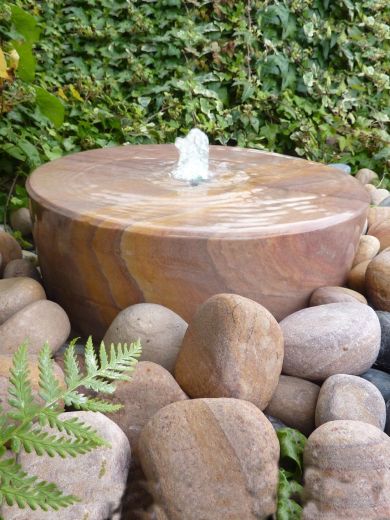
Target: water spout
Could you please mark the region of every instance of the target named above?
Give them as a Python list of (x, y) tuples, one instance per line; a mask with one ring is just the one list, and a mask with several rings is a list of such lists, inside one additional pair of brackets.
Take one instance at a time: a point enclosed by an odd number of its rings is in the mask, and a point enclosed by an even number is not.
[(176, 168), (172, 171), (172, 176), (176, 179), (185, 180), (195, 184), (203, 180), (208, 180), (211, 176), (209, 169), (209, 143), (207, 135), (199, 129), (193, 128), (185, 138), (176, 138), (175, 145), (179, 152), (180, 156)]

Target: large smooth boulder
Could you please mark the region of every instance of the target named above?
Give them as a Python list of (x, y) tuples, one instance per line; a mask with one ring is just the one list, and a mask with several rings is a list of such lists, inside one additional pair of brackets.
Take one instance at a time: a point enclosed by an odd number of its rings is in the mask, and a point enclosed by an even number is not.
[(121, 343), (130, 343), (140, 338), (142, 346), (142, 360), (147, 361), (151, 361), (161, 365), (168, 370), (172, 371), (185, 333), (187, 328), (187, 324), (179, 315), (167, 308), (161, 305), (149, 303), (140, 303), (129, 307), (120, 312), (114, 320), (107, 331), (103, 340), (106, 345)]
[(315, 415), (315, 422), (317, 427), (329, 421), (342, 420), (354, 420), (369, 423), (384, 431), (386, 420), (386, 410), (385, 401), (380, 392), (372, 383), (360, 377), (351, 375), (341, 374), (337, 374), (328, 378), (323, 384), (319, 393)]
[(368, 299), (375, 309), (385, 311), (390, 311), (390, 249), (381, 253), (370, 262), (367, 268), (365, 282), (366, 292)]
[(353, 267), (365, 261), (370, 260), (375, 257), (375, 255), (379, 252), (380, 246), (380, 242), (376, 237), (368, 235), (363, 235), (360, 239), (353, 263), (352, 267)]
[(305, 485), (304, 489), (305, 503), (302, 520), (384, 520), (390, 518), (390, 438), (378, 428), (366, 423), (348, 420), (340, 420), (326, 423), (315, 430), (309, 438), (304, 451)]
[(169, 404), (179, 401), (189, 399), (181, 389), (178, 384), (170, 373), (160, 365), (147, 361), (142, 361), (138, 363), (130, 381), (118, 381), (116, 390), (112, 400), (122, 404), (123, 408), (117, 412), (107, 415), (120, 426), (127, 436), (130, 442), (133, 457), (137, 457), (138, 451), (138, 440), (141, 430), (156, 412)]
[(283, 362), (283, 339), (280, 327), (273, 316), (261, 305), (249, 299), (234, 294), (219, 294), (208, 299), (200, 308), (188, 327), (175, 367), (175, 378), (186, 393), (193, 398), (202, 397), (231, 397), (250, 401), (262, 410), (267, 406), (277, 386)]
[(0, 325), (29, 304), (37, 301), (46, 299), (46, 295), (42, 286), (36, 281), (30, 278), (12, 278), (0, 280)]
[(390, 373), (390, 312), (382, 311), (377, 311), (377, 315), (379, 319), (381, 327), (381, 344), (379, 354), (375, 363), (375, 366), (389, 373)]
[(2, 275), (5, 267), (10, 261), (15, 259), (22, 258), (22, 251), (20, 246), (13, 236), (8, 233), (4, 231), (0, 231), (0, 253), (2, 261), (0, 268), (0, 275)]
[(315, 290), (312, 294), (310, 298), (309, 305), (312, 306), (322, 305), (330, 303), (349, 302), (355, 302), (357, 301), (366, 305), (367, 301), (363, 295), (351, 289), (346, 288), (344, 287), (330, 286), (328, 287), (321, 287)]
[(5, 354), (12, 355), (22, 343), (27, 342), (30, 354), (38, 354), (42, 346), (47, 341), (53, 353), (54, 353), (63, 345), (70, 333), (70, 324), (68, 316), (60, 306), (53, 302), (46, 300), (39, 300), (28, 305), (15, 314), (0, 326), (0, 354)]
[(201, 399), (182, 401), (170, 405), (157, 412), (144, 428), (139, 439), (139, 448), (141, 463), (153, 494), (157, 518), (161, 520), (259, 520), (264, 519), (276, 512), (276, 498), (278, 475), (279, 443), (271, 424), (257, 407), (246, 401), (221, 398), (217, 399)]
[(61, 419), (70, 419), (76, 417), (96, 430), (111, 446), (101, 447), (83, 455), (63, 459), (58, 456), (51, 458), (46, 456), (42, 457), (21, 451), (18, 457), (18, 461), (24, 470), (42, 479), (56, 483), (66, 494), (71, 494), (80, 498), (80, 502), (56, 512), (52, 510), (45, 512), (41, 510), (34, 511), (5, 506), (0, 510), (6, 520), (107, 520), (120, 520), (120, 507), (122, 495), (125, 490), (131, 455), (130, 447), (127, 437), (115, 423), (101, 413), (85, 412), (81, 411), (61, 414)]
[(294, 377), (281, 375), (276, 389), (270, 402), (264, 412), (266, 414), (279, 419), (288, 426), (299, 430), (307, 436), (315, 429), (315, 425), (314, 418), (318, 395), (320, 390), (319, 386), (309, 381)]
[(284, 374), (314, 381), (322, 381), (334, 374), (341, 373), (358, 375), (369, 369), (376, 360), (380, 346), (381, 332), (379, 320), (374, 310), (368, 306), (360, 303), (344, 302), (317, 306), (301, 310), (285, 318), (280, 324), (284, 336), (285, 348), (283, 367)]

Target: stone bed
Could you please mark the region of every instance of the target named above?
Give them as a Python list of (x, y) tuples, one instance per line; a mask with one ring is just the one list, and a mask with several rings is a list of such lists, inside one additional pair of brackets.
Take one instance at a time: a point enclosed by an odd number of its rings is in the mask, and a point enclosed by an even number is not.
[[(304, 455), (305, 481), (304, 520), (390, 519), (390, 199), (388, 191), (375, 188), (376, 174), (364, 169), (356, 175), (370, 194), (372, 207), (345, 287), (320, 287), (311, 294), (309, 306), (282, 319), (279, 323), (267, 309), (255, 301), (237, 294), (218, 294), (206, 300), (188, 324), (175, 312), (159, 304), (143, 303), (130, 306), (119, 313), (103, 336), (106, 343), (128, 342), (140, 338), (144, 350), (131, 382), (120, 382), (114, 399), (125, 404), (121, 411), (110, 416), (72, 411), (95, 427), (113, 445), (74, 459), (42, 458), (32, 454), (19, 455), (21, 464), (42, 478), (57, 482), (65, 491), (81, 496), (82, 502), (57, 513), (29, 512), (3, 507), (4, 520), (103, 520), (109, 517), (119, 519), (122, 501), (124, 505), (122, 518), (156, 518), (160, 520), (210, 520), (265, 519), (276, 511), (279, 445), (274, 429), (284, 424), (309, 436)], [(23, 252), (10, 234), (0, 231), (0, 403), (6, 406), (5, 390), (12, 354), (27, 336), (32, 355), (48, 340), (61, 378), (62, 352), (72, 330), (66, 311), (46, 297), (33, 253)], [(27, 211), (19, 210), (12, 218), (13, 227), (27, 234), (32, 230)], [(32, 357), (31, 370), (35, 390), (39, 373)]]

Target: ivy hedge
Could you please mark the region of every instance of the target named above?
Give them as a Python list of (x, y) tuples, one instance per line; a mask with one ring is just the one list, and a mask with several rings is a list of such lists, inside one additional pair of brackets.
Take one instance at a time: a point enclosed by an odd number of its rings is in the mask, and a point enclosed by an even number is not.
[[(0, 160), (1, 175), (6, 178), (25, 173), (40, 163), (74, 151), (123, 143), (171, 142), (195, 125), (208, 133), (211, 142), (266, 149), (325, 162), (348, 162), (352, 168), (371, 167), (384, 176), (390, 167), (390, 3), (386, 0), (273, 0), (157, 0), (141, 1), (119, 0), (14, 0), (18, 6), (30, 12), (37, 22), (34, 39), (23, 36), (22, 21), (14, 13), (9, 3), (0, 8), (0, 38), (6, 54), (12, 47), (20, 51), (20, 63), (12, 82), (1, 79)], [(14, 197), (15, 204), (22, 203), (19, 197)]]

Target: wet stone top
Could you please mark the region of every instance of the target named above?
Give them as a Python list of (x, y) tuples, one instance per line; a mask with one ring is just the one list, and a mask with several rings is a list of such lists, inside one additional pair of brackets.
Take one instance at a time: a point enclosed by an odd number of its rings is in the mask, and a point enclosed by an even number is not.
[(171, 174), (178, 160), (178, 153), (174, 145), (127, 145), (117, 147), (88, 151), (70, 155), (41, 166), (29, 177), (28, 188), (31, 197), (42, 207), (76, 220), (89, 221), (94, 225), (125, 229), (129, 227), (132, 231), (158, 235), (235, 237), (264, 236), (299, 233), (319, 229), (347, 221), (367, 210), (370, 197), (361, 184), (350, 176), (331, 167), (297, 158), (250, 149), (234, 147), (210, 146), (210, 160), (211, 180), (192, 185), (185, 181), (173, 179)]

